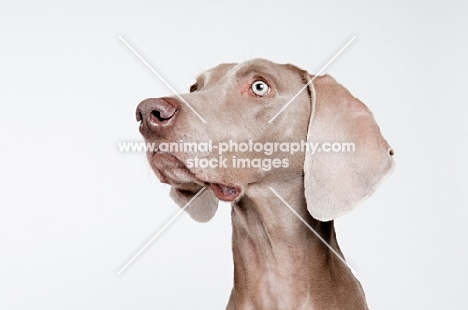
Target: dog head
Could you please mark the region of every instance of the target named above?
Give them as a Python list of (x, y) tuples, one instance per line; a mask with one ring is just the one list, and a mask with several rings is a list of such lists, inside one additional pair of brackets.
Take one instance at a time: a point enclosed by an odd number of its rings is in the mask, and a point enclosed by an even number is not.
[[(382, 136), (379, 129), (367, 107), (329, 76), (315, 77), (292, 65), (282, 65), (259, 59), (239, 64), (223, 64), (201, 74), (190, 88), (190, 93), (169, 97), (143, 100), (137, 108), (137, 120), (141, 122), (140, 130), (147, 142), (156, 144), (156, 148), (147, 154), (151, 167), (162, 182), (172, 185), (170, 196), (196, 220), (204, 222), (210, 220), (216, 211), (219, 200), (234, 201), (240, 198), (252, 183), (285, 182), (292, 178), (303, 178), (304, 192), (310, 214), (318, 220), (328, 221), (351, 210), (371, 194), (391, 171), (393, 166), (393, 152)], [(346, 144), (352, 148), (345, 152), (335, 149)]]

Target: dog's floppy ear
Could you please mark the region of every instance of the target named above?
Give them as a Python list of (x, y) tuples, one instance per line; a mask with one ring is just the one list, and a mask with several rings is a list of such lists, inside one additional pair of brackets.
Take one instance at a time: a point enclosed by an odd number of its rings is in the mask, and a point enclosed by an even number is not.
[[(217, 210), (219, 201), (210, 188), (205, 188), (184, 210), (195, 220), (199, 222), (207, 222), (212, 219)], [(182, 191), (171, 186), (170, 196), (182, 209), (203, 187), (198, 187), (196, 191), (191, 191), (186, 190)]]
[(341, 85), (329, 76), (316, 77), (309, 87), (311, 94), (312, 105), (308, 131), (308, 143), (319, 143), (321, 150), (314, 153), (308, 151), (305, 156), (304, 173), (305, 196), (309, 213), (315, 218), (322, 221), (329, 221), (352, 210), (373, 193), (379, 185), (393, 170), (393, 151), (381, 134), (380, 130), (368, 108)]

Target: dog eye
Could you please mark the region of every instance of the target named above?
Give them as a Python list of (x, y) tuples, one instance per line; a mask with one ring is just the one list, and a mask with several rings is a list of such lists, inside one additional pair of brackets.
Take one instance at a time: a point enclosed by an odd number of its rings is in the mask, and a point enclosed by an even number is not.
[(258, 80), (251, 84), (251, 89), (254, 94), (260, 97), (262, 97), (266, 95), (270, 92), (270, 88), (268, 85), (268, 84), (261, 80)]

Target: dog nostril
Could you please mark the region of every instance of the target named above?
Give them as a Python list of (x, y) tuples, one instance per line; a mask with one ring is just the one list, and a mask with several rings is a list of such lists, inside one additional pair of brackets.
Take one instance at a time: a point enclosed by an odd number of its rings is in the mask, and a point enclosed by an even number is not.
[(160, 111), (153, 110), (151, 113), (152, 113), (152, 115), (160, 121), (163, 121), (163, 117), (162, 119)]
[(137, 122), (141, 122), (143, 120), (143, 116), (141, 111), (137, 111), (136, 114), (136, 120)]
[(172, 119), (176, 116), (175, 115), (178, 111), (177, 106), (177, 102), (169, 98), (151, 98), (141, 101), (136, 110), (136, 119), (140, 124), (141, 129), (160, 130), (155, 127), (161, 126), (169, 126), (173, 123)]
[(172, 118), (175, 113), (175, 111), (163, 111), (153, 110), (151, 113), (153, 117), (154, 117), (160, 121), (161, 122), (166, 121)]

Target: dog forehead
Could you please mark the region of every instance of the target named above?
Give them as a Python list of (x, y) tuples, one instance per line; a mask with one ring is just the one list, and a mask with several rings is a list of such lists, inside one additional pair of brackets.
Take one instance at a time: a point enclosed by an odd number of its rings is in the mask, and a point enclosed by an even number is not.
[(218, 82), (227, 76), (229, 71), (238, 64), (236, 63), (224, 63), (208, 70), (202, 72), (196, 79), (199, 84), (207, 85), (208, 84), (214, 82)]
[(232, 68), (230, 73), (236, 78), (240, 78), (254, 74), (263, 76), (264, 75), (274, 77), (278, 76), (287, 75), (290, 71), (288, 67), (282, 64), (275, 63), (265, 59), (258, 58), (253, 60), (248, 61), (239, 64)]
[(280, 64), (264, 59), (258, 58), (240, 63), (229, 63), (221, 64), (213, 68), (203, 72), (197, 79), (197, 83), (205, 86), (213, 84), (230, 84), (237, 81), (241, 81), (246, 78), (256, 76), (266, 78), (282, 89), (283, 91), (292, 86), (296, 87), (296, 84), (302, 74), (297, 73), (307, 72), (289, 64)]
[(197, 79), (202, 79), (206, 85), (208, 80), (212, 81), (214, 80), (218, 80), (223, 77), (237, 75), (235, 76), (243, 75), (249, 72), (253, 72), (262, 73), (262, 72), (269, 73), (280, 71), (290, 71), (289, 65), (278, 64), (265, 59), (258, 58), (252, 60), (246, 61), (242, 63), (224, 63), (205, 71), (199, 75)]

